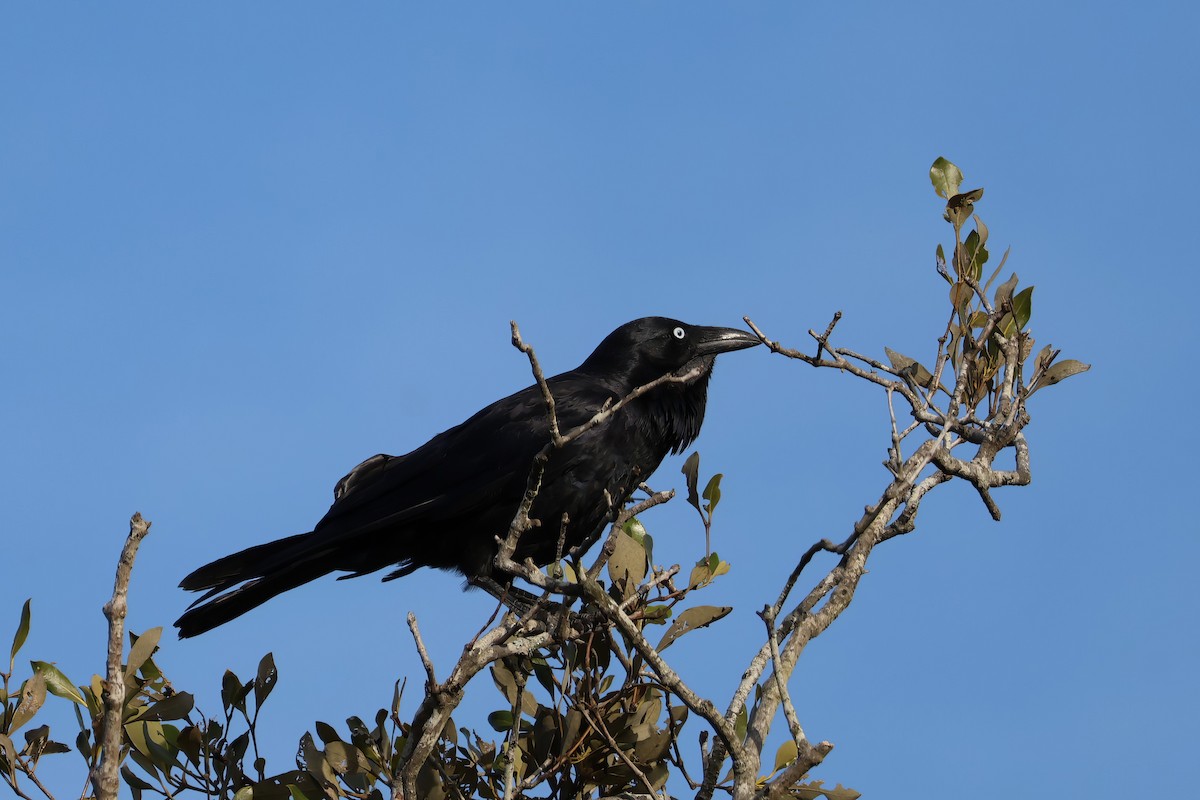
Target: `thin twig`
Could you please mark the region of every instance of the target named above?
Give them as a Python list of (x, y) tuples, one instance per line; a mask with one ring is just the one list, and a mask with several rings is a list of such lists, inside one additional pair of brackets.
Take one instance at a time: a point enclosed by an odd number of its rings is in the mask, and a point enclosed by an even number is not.
[(515, 786), (515, 774), (516, 760), (514, 756), (514, 750), (516, 749), (522, 715), (522, 707), (526, 681), (526, 674), (519, 670), (511, 670), (516, 682), (516, 690), (511, 710), (513, 720), (506, 738), (506, 759), (504, 800), (511, 800)]
[(427, 691), (433, 691), (438, 685), (435, 673), (434, 667), (420, 633), (417, 619), (414, 613), (410, 611), (407, 615), (407, 623), (413, 637), (417, 651), (427, 676)]
[(556, 404), (533, 348), (522, 340), (517, 323), (514, 319), (510, 323), (512, 344), (528, 357), (536, 382), (542, 393), (546, 407), (551, 437), (551, 441), (555, 447), (561, 447), (561, 439), (556, 412)]
[(774, 667), (773, 672), (782, 701), (785, 715), (791, 735), (798, 748), (807, 745), (807, 740), (786, 686), (781, 675), (778, 639), (775, 623), (775, 617), (773, 608), (765, 605), (759, 616), (763, 619), (767, 632), (768, 642)]

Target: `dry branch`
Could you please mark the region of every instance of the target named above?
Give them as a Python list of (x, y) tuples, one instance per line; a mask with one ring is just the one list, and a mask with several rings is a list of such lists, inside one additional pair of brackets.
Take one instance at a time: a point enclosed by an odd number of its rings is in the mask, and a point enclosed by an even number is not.
[(122, 724), (126, 687), (122, 663), (127, 597), (132, 569), (141, 540), (148, 534), (151, 523), (143, 519), (139, 512), (130, 519), (130, 530), (118, 562), (112, 598), (104, 605), (103, 612), (109, 624), (106, 678), (103, 691), (104, 709), (102, 743), (103, 750), (95, 785), (98, 800), (117, 800), (119, 789), (119, 771), (121, 758)]

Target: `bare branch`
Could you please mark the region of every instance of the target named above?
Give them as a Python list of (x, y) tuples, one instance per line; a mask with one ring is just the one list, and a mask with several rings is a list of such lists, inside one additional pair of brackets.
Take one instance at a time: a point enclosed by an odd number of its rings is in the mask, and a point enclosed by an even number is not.
[(109, 623), (107, 664), (103, 695), (104, 711), (102, 737), (102, 755), (95, 785), (98, 800), (117, 800), (119, 789), (119, 772), (122, 735), (122, 718), (124, 709), (126, 688), (122, 664), (125, 618), (127, 614), (127, 597), (133, 564), (142, 539), (148, 534), (151, 523), (143, 519), (139, 512), (130, 519), (130, 529), (118, 563), (112, 598), (103, 606), (103, 612)]
[(781, 678), (778, 637), (775, 625), (775, 616), (774, 609), (770, 606), (765, 606), (758, 614), (763, 620), (766, 628), (769, 647), (778, 691), (782, 699), (784, 711), (791, 735), (798, 748), (802, 748), (807, 745), (807, 740), (786, 687)]
[(510, 323), (513, 346), (527, 355), (536, 382), (542, 394), (546, 406), (552, 444), (556, 447), (562, 447), (558, 421), (556, 414), (556, 404), (533, 348), (523, 341), (517, 324), (514, 319)]
[(513, 756), (513, 752), (517, 745), (522, 713), (522, 705), (526, 682), (526, 675), (514, 669), (513, 673), (516, 684), (516, 690), (511, 709), (512, 721), (506, 740), (505, 746), (506, 750), (505, 754), (506, 758), (504, 800), (512, 800), (515, 787), (515, 774), (516, 760)]
[(423, 666), (426, 672), (427, 678), (426, 689), (431, 690), (437, 686), (437, 682), (433, 664), (429, 656), (419, 630), (417, 619), (414, 613), (410, 611), (407, 615), (407, 623), (413, 637), (416, 648)]
[(732, 723), (728, 722), (710, 701), (699, 697), (665, 661), (655, 648), (647, 641), (639, 628), (594, 579), (580, 576), (582, 586), (588, 599), (598, 608), (606, 619), (618, 627), (654, 672), (659, 681), (682, 701), (692, 711), (706, 720), (736, 759), (741, 756), (743, 749), (734, 732)]

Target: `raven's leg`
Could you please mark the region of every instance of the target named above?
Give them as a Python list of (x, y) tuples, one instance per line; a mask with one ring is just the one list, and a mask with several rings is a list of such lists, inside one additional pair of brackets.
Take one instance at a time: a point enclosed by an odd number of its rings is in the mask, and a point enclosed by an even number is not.
[(492, 595), (503, 605), (521, 617), (531, 614), (540, 603), (542, 607), (537, 616), (545, 621), (555, 614), (566, 610), (571, 628), (578, 632), (598, 631), (611, 626), (595, 607), (586, 607), (580, 611), (565, 609), (563, 604), (556, 601), (549, 600), (518, 588), (509, 583), (501, 583), (490, 577), (480, 576), (468, 580), (469, 584), (482, 589)]
[[(519, 616), (528, 615), (543, 598), (514, 586), (510, 583), (504, 584), (486, 576), (480, 576), (469, 579), (468, 583), (486, 591)], [(602, 619), (595, 610), (581, 612), (569, 611), (571, 624), (579, 630), (593, 630), (604, 626)], [(555, 601), (545, 601), (542, 614), (553, 613), (562, 609), (564, 605)]]
[(523, 615), (529, 613), (539, 601), (539, 597), (509, 584), (503, 584), (487, 576), (477, 576), (469, 579), (468, 583), (482, 589), (490, 594), (518, 615)]

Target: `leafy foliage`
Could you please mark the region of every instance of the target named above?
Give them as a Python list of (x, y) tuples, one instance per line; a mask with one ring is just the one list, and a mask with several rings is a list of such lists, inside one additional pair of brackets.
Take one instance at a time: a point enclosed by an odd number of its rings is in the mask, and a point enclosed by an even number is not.
[[(498, 739), (449, 723), (416, 778), (422, 798), (504, 798), (506, 781), (514, 781), (522, 793), (539, 786), (553, 798), (582, 798), (661, 789), (674, 768), (681, 767), (678, 738), (690, 712), (647, 671), (628, 641), (607, 627), (525, 656), (495, 661), (489, 670), (503, 704), (487, 718)], [(189, 791), (230, 800), (317, 800), (321, 798), (381, 798), (389, 794), (408, 744), (412, 725), (401, 720), (399, 685), (390, 709), (377, 709), (369, 724), (357, 716), (348, 717), (343, 730), (319, 720), (298, 744), (296, 768), (269, 775), (258, 749), (256, 728), (260, 713), (279, 678), (270, 652), (261, 659), (255, 677), (246, 681), (227, 669), (220, 681), (221, 713), (211, 717), (195, 708), (192, 694), (174, 689), (155, 661), (163, 629), (155, 627), (139, 636), (131, 634), (123, 675), (126, 682), (121, 776), (135, 800), (151, 794), (172, 797)], [(92, 774), (101, 759), (104, 687), (99, 674), (78, 687), (50, 662), (32, 661), (30, 675), (10, 697), (5, 673), (5, 709), (0, 732), (0, 768), (14, 789), (20, 773), (32, 776), (42, 755), (70, 753), (71, 747), (51, 739), (48, 725), (26, 732), (24, 747), (17, 748), (10, 737), (33, 720), (49, 693), (75, 704), (80, 728), (73, 744)], [(653, 540), (636, 517), (623, 523), (607, 567), (612, 598), (626, 605), (641, 626), (666, 624), (684, 598), (729, 570), (716, 554), (701, 559), (688, 586), (676, 587), (667, 572), (651, 565)], [(701, 606), (683, 609), (663, 635), (658, 649), (729, 614), (730, 607)], [(30, 603), (26, 601), (12, 649), (14, 663), (31, 624)], [(720, 493), (706, 490), (704, 511), (710, 518)], [(714, 491), (719, 479), (707, 482)]]
[[(981, 287), (983, 268), (990, 256), (986, 246), (989, 234), (987, 226), (974, 212), (974, 206), (983, 196), (982, 188), (960, 194), (956, 192), (963, 179), (961, 170), (940, 156), (930, 169), (931, 178), (938, 195), (948, 197), (944, 217), (954, 228), (954, 246), (950, 263), (953, 275), (947, 270), (944, 250), (939, 243), (935, 253), (937, 270), (950, 286), (949, 296), (955, 317), (949, 326), (950, 341), (947, 351), (951, 368), (956, 372), (965, 362), (969, 362), (965, 377), (965, 401), (972, 409), (987, 401), (987, 419), (993, 419), (1000, 409), (997, 399), (1005, 387), (1000, 381), (1004, 364), (1004, 349), (1012, 343), (1018, 354), (1016, 370), (1004, 375), (1009, 388), (1024, 385), (1022, 400), (1038, 389), (1089, 369), (1089, 365), (1074, 360), (1053, 366), (1059, 351), (1046, 347), (1031, 361), (1034, 341), (1027, 329), (1032, 316), (1032, 285), (1016, 292), (1018, 277), (1015, 272), (995, 289), (989, 300), (988, 291), (1003, 269), (1008, 258), (1008, 250), (987, 281)], [(935, 376), (917, 362), (888, 350), (889, 359), (900, 374), (911, 378), (918, 385), (929, 389)], [(964, 224), (974, 221), (974, 227), (963, 236)], [(982, 346), (984, 358), (972, 357)], [(1024, 375), (1031, 376), (1026, 385)], [(998, 320), (992, 311), (1000, 312)]]

